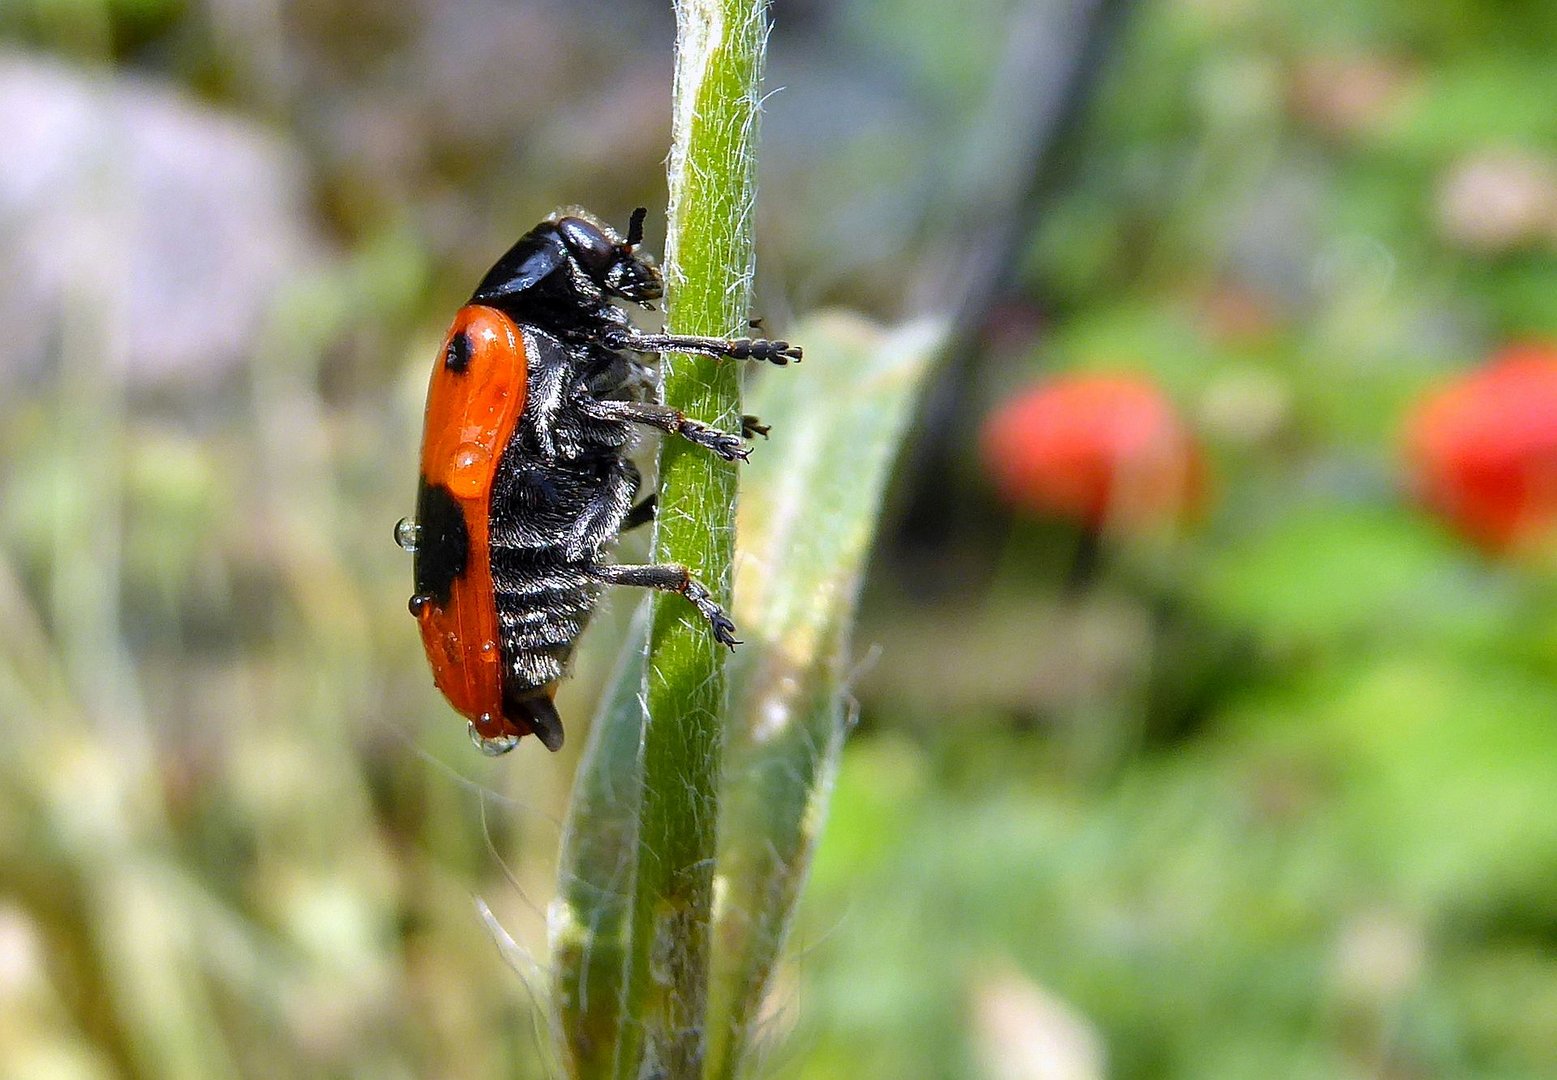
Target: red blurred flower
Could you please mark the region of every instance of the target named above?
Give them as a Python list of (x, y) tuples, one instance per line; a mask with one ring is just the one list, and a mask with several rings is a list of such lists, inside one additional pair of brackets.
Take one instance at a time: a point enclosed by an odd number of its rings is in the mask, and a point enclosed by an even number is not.
[(1426, 397), (1413, 410), (1406, 425), (1406, 448), (1414, 486), (1421, 500), (1481, 547), (1496, 552), (1524, 549), (1557, 535), (1557, 345), (1527, 344), (1508, 347), (1493, 356), (1485, 367), (1454, 380)]
[(1077, 375), (1056, 378), (1015, 396), (997, 409), (984, 426), (982, 444), (985, 463), (1003, 497), (1015, 508), (1062, 516), (1094, 529), (1110, 526), (1132, 529), (1182, 521), (1198, 509), (1204, 494), (1205, 465), (1198, 443), (1173, 406), (1150, 380), (1134, 375)]

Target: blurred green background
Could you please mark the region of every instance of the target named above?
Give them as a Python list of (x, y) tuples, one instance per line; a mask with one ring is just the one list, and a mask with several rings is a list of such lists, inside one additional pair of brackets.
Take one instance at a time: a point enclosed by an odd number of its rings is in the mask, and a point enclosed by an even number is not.
[[(1557, 1077), (1557, 581), (1549, 560), (1484, 555), (1412, 503), (1400, 434), (1411, 401), (1510, 341), (1557, 338), (1557, 6), (1538, 0), (1151, 0), (1109, 6), (1112, 33), (1089, 31), (1093, 3), (778, 0), (763, 143), (758, 309), (774, 333), (823, 304), (906, 318), (962, 297), (968, 238), (1014, 229), (1010, 270), (963, 309), (974, 332), (946, 365), (903, 463), (857, 636), (860, 725), (846, 747), (830, 823), (771, 1010), (761, 1073), (780, 1077)], [(568, 777), (631, 600), (608, 601), (562, 698), (570, 749), (483, 760), (432, 688), (405, 605), (410, 569), (390, 530), (411, 507), (425, 371), (449, 316), (493, 257), (554, 206), (579, 202), (612, 219), (663, 205), (673, 24), (666, 4), (537, 0), (6, 0), (0, 7), (0, 1018), (0, 1077), (542, 1077), (551, 1068), (534, 976), (505, 965), (472, 905), (479, 896), (540, 964)], [(980, 461), (978, 425), (998, 404), (1045, 374), (1125, 369), (1156, 381), (1204, 445), (1211, 480), (1200, 519), (1176, 533), (1087, 541), (1074, 526), (1007, 509)], [(1091, 32), (1090, 96), (1043, 155), (1000, 138), (1005, 113), (1055, 107), (1021, 67), (1074, 54)], [(982, 179), (1015, 166), (1010, 205), (979, 202)]]

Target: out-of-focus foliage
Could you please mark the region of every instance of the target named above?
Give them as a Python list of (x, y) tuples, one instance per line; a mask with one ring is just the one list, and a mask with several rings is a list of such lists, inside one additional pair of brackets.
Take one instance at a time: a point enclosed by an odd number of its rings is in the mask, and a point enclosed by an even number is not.
[[(1411, 404), (1511, 341), (1557, 338), (1557, 8), (1539, 1), (1151, 0), (1136, 4), (980, 356), (941, 413), (956, 453), (934, 536), (900, 532), (876, 560), (857, 640), (861, 726), (845, 747), (831, 819), (761, 1034), (772, 1074), (809, 1077), (1044, 1076), (1028, 1053), (1080, 1077), (1410, 1076), (1523, 1078), (1557, 1074), (1557, 584), (1543, 560), (1502, 561), (1474, 551), (1415, 505), (1405, 484), (1401, 430)], [(430, 686), (404, 604), (409, 569), (388, 535), (411, 501), (424, 371), (453, 304), (520, 229), (567, 201), (611, 214), (663, 202), (672, 23), (664, 5), (347, 0), (226, 5), (149, 0), (20, 0), (0, 5), (0, 139), (35, 150), (0, 163), (0, 704), (0, 1076), (542, 1076), (538, 1011), (472, 908), (479, 894), (522, 948), (543, 956), (558, 829), (577, 752), (480, 760)], [(933, 281), (960, 208), (942, 203), (1000, 44), (1006, 3), (778, 2), (765, 133), (757, 311), (787, 332), (790, 311), (835, 299), (897, 317), (907, 281)], [(1015, 390), (1055, 371), (1124, 371), (1152, 379), (1185, 411), (1215, 475), (1206, 519), (1174, 535), (1115, 539), (1091, 554), (1070, 525), (1004, 514), (976, 453), (977, 425)], [(605, 610), (560, 704), (580, 736), (630, 602)], [(163, 367), (134, 359), (169, 326), (125, 323), (145, 310), (211, 319), (212, 349), (169, 347)], [(229, 191), (236, 240), (193, 223)]]
[[(1542, 1076), (1557, 1068), (1549, 1015), (1557, 1005), (1557, 727), (1557, 651), (1548, 571), (1486, 559), (1426, 517), (1408, 495), (1400, 433), (1409, 403), (1512, 339), (1549, 334), (1557, 320), (1557, 129), (1550, 103), (1557, 25), (1535, 5), (1308, 5), (1144, 4), (1074, 150), (1074, 174), (1040, 230), (1026, 271), (1037, 318), (1009, 305), (999, 339), (1006, 364), (985, 369), (987, 411), (1043, 369), (1139, 371), (1187, 406), (1214, 459), (1212, 516), (1174, 541), (1115, 545), (1076, 578), (1077, 536), (1055, 524), (1014, 522), (994, 565), (972, 556), (988, 526), (969, 524), (927, 585), (925, 558), (879, 573), (867, 630), (885, 649), (864, 690), (869, 730), (846, 755), (831, 834), (806, 905), (814, 941), (797, 968), (798, 1029), (788, 1075), (844, 1075), (863, 1052), (887, 1074), (962, 1074), (979, 1056), (935, 1033), (961, 1024), (1013, 962), (1100, 1030), (1111, 1076)], [(961, 618), (970, 592), (981, 598), (980, 619)], [(965, 483), (989, 486), (969, 454)]]

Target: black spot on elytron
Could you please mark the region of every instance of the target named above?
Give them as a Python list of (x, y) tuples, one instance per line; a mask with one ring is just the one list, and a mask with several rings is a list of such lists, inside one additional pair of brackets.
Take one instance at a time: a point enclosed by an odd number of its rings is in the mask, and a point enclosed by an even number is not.
[(467, 333), (460, 331), (453, 336), (447, 348), (444, 361), (447, 369), (456, 374), (463, 374), (469, 367), (472, 351), (472, 346)]
[(417, 502), (417, 520), (420, 530), (413, 566), (416, 598), (429, 597), (441, 605), (449, 602), (454, 580), (464, 574), (469, 561), (469, 532), (462, 508), (447, 487), (429, 485), (424, 476), (420, 481)]

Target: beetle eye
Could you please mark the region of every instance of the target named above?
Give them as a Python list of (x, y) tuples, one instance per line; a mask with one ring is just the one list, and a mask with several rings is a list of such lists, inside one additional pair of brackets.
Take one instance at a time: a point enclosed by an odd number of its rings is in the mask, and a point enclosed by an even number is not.
[(557, 228), (567, 246), (593, 275), (603, 274), (615, 260), (617, 253), (616, 246), (596, 225), (577, 217), (566, 217), (557, 222)]

